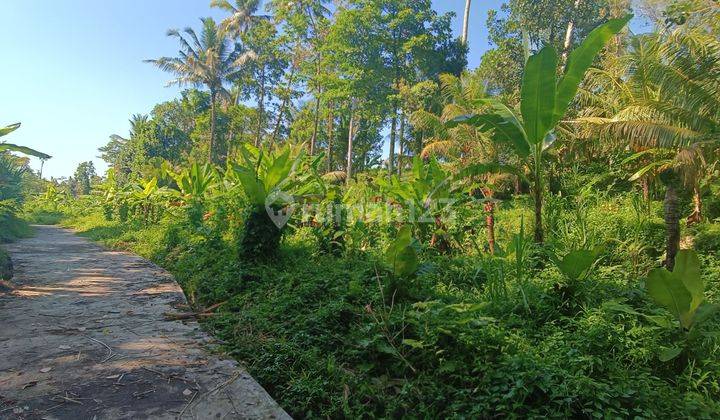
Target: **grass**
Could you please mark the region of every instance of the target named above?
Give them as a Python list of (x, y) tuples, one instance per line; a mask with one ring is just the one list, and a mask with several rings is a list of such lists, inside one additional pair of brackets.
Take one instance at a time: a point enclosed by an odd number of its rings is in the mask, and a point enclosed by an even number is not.
[[(389, 278), (381, 260), (385, 242), (394, 234), (393, 226), (371, 228), (362, 237), (371, 246), (351, 247), (340, 257), (320, 253), (311, 228), (295, 228), (286, 236), (277, 259), (266, 262), (247, 262), (239, 259), (234, 234), (207, 226), (195, 227), (175, 215), (149, 225), (104, 220), (100, 213), (90, 213), (64, 221), (88, 238), (147, 257), (174, 273), (189, 298), (198, 308), (225, 302), (204, 325), (224, 343), (225, 350), (240, 361), (285, 409), (297, 417), (546, 417), (712, 417), (720, 413), (720, 352), (716, 338), (704, 339), (692, 364), (659, 362), (657, 354), (673, 340), (673, 329), (662, 329), (644, 315), (661, 316), (665, 313), (647, 299), (642, 286), (642, 273), (658, 264), (663, 235), (657, 202), (648, 216), (640, 219), (626, 198), (595, 200), (583, 204), (567, 203), (552, 235), (561, 244), (610, 242), (600, 268), (568, 294), (557, 287), (564, 281), (539, 248), (531, 251), (527, 290), (530, 314), (524, 307), (510, 265), (475, 253), (461, 233), (467, 228), (453, 226), (463, 250), (447, 256), (425, 249), (420, 258), (427, 266), (421, 275), (405, 282), (402, 296), (388, 293)], [(529, 211), (523, 202), (504, 204), (498, 213), (499, 243), (505, 244), (518, 227), (520, 214)], [(709, 299), (715, 302), (720, 263), (705, 253), (705, 278), (710, 280)], [(716, 318), (709, 326), (716, 331), (720, 325)], [(480, 223), (463, 217), (461, 223)]]

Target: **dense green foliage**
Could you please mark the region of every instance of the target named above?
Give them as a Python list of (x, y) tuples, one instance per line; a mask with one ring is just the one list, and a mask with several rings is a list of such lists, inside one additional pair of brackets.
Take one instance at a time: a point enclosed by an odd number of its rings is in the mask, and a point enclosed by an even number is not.
[[(173, 272), (205, 325), (287, 411), (299, 418), (450, 417), (569, 417), (716, 418), (720, 413), (720, 261), (719, 134), (720, 108), (720, 7), (710, 0), (642, 2), (640, 13), (654, 24), (654, 32), (635, 36), (626, 30), (630, 4), (612, 1), (511, 1), (488, 19), (493, 46), (477, 70), (466, 70), (467, 45), (451, 36), (451, 15), (436, 14), (429, 0), (270, 1), (267, 16), (258, 14), (258, 1), (212, 1), (230, 14), (222, 23), (203, 18), (201, 30), (169, 31), (180, 43), (179, 55), (150, 61), (192, 87), (175, 100), (156, 105), (149, 115), (134, 115), (127, 139), (116, 135), (100, 150), (110, 169), (102, 178), (85, 162), (70, 180), (49, 182), (24, 208), (28, 221), (65, 223), (93, 239), (143, 255)], [(18, 198), (34, 190), (17, 180), (7, 184)], [(381, 152), (388, 128), (389, 153)]]
[[(701, 416), (717, 412), (718, 345), (714, 333), (720, 326), (720, 316), (703, 325), (703, 336), (693, 347), (694, 358), (662, 363), (659, 356), (678, 342), (672, 316), (645, 294), (642, 277), (663, 252), (664, 231), (660, 207), (654, 203), (651, 212), (632, 205), (640, 199), (634, 192), (614, 197), (588, 195), (579, 200), (562, 200), (555, 204), (564, 210), (548, 240), (561, 256), (570, 248), (608, 243), (599, 263), (578, 280), (562, 274), (539, 249), (528, 243), (522, 266), (516, 265), (516, 251), (508, 250), (508, 257), (492, 257), (473, 246), (471, 234), (464, 237), (462, 248), (449, 256), (415, 243), (422, 266), (417, 274), (395, 273), (388, 260), (388, 248), (398, 234), (394, 226), (360, 228), (356, 244), (340, 257), (321, 252), (311, 227), (290, 226), (277, 259), (266, 263), (238, 261), (232, 234), (217, 238), (214, 221), (199, 230), (182, 216), (165, 218), (153, 227), (105, 220), (100, 211), (75, 209), (67, 222), (95, 240), (140, 253), (173, 271), (197, 308), (226, 301), (206, 324), (285, 408), (298, 417), (423, 414), (428, 415), (534, 415)], [(501, 204), (497, 212), (500, 245), (511, 244), (519, 229), (519, 214), (531, 215), (528, 203), (520, 199)], [(719, 260), (705, 254), (701, 260), (709, 301), (717, 302)], [(475, 217), (478, 207), (463, 209), (464, 218), (447, 228), (461, 241), (465, 230), (483, 230), (483, 220)], [(519, 283), (519, 269), (527, 280)]]
[[(36, 191), (41, 186), (38, 178), (29, 170), (27, 158), (21, 158), (9, 152), (15, 152), (48, 160), (50, 156), (30, 148), (5, 142), (3, 138), (0, 142), (0, 280), (8, 280), (12, 275), (12, 263), (8, 254), (2, 247), (2, 243), (10, 241), (18, 237), (26, 236), (31, 232), (26, 222), (17, 217), (16, 212), (22, 204), (26, 196)], [(0, 137), (5, 136), (20, 128), (20, 122), (0, 129)]]

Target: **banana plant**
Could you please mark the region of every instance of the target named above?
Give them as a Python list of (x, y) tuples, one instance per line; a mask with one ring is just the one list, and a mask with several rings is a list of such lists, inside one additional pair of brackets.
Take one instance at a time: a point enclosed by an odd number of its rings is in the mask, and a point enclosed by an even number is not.
[(406, 278), (414, 275), (419, 270), (419, 262), (417, 252), (413, 246), (412, 231), (410, 225), (405, 225), (400, 229), (396, 238), (389, 246), (385, 253), (385, 261), (393, 275), (402, 278)]
[[(408, 177), (401, 180), (397, 175), (393, 175), (389, 180), (378, 178), (376, 182), (384, 193), (395, 202), (410, 212), (409, 217), (415, 229), (423, 235), (433, 231), (430, 245), (444, 251), (448, 251), (450, 246), (446, 236), (446, 227), (442, 220), (442, 214), (450, 208), (453, 203), (451, 197), (453, 177), (451, 173), (445, 171), (433, 156), (426, 164), (419, 156), (414, 156), (412, 170)], [(427, 228), (432, 225), (432, 229)]]
[(102, 202), (101, 204), (106, 220), (112, 220), (113, 214), (113, 210), (116, 205), (116, 201), (118, 196), (118, 190), (115, 176), (115, 172), (113, 168), (107, 170), (106, 178), (103, 182), (96, 186), (95, 193), (101, 197)]
[(228, 170), (226, 177), (232, 183), (241, 187), (248, 202), (245, 213), (245, 224), (240, 241), (241, 255), (246, 258), (254, 259), (271, 257), (277, 252), (284, 228), (289, 218), (293, 199), (291, 194), (298, 184), (297, 171), (304, 160), (304, 147), (288, 145), (281, 149), (267, 154), (251, 145), (246, 144), (239, 148), (240, 158), (239, 163), (232, 163)]
[(218, 173), (213, 166), (209, 164), (199, 164), (195, 162), (188, 168), (184, 169), (178, 173), (169, 168), (165, 171), (174, 180), (178, 190), (170, 190), (178, 196), (181, 203), (185, 204), (185, 208), (189, 220), (194, 226), (199, 227), (205, 214), (206, 201), (211, 191), (220, 185)]
[[(51, 156), (28, 147), (18, 145), (4, 142), (0, 142), (0, 152), (9, 151), (22, 153), (30, 156), (34, 156), (44, 160), (50, 159)], [(15, 123), (0, 129), (0, 138), (16, 130), (20, 127), (21, 123)]]
[(166, 189), (158, 186), (158, 178), (153, 178), (149, 180), (139, 180), (133, 187), (133, 189), (128, 198), (131, 206), (136, 209), (136, 214), (139, 213), (144, 223), (155, 221), (159, 218), (159, 200)]
[(195, 162), (189, 168), (185, 169), (178, 173), (168, 169), (168, 174), (175, 180), (182, 199), (186, 201), (202, 200), (206, 195), (210, 191), (217, 185), (219, 178), (216, 171), (212, 165), (206, 164), (201, 165)]
[(565, 277), (573, 283), (580, 281), (588, 277), (593, 269), (596, 265), (605, 249), (604, 247), (600, 246), (591, 249), (582, 249), (570, 251), (561, 258), (551, 254), (551, 259), (556, 266)]
[(62, 202), (63, 198), (62, 194), (58, 190), (54, 183), (49, 183), (46, 188), (46, 191), (40, 197), (41, 201), (45, 203), (50, 204), (53, 211), (57, 211), (60, 203)]
[(460, 124), (472, 124), (483, 130), (490, 131), (493, 142), (510, 144), (520, 158), (531, 168), (535, 206), (535, 217), (534, 240), (541, 244), (544, 240), (542, 217), (543, 171), (543, 152), (552, 145), (556, 138), (554, 131), (557, 124), (563, 119), (569, 108), (587, 71), (597, 55), (609, 40), (623, 29), (633, 15), (629, 15), (623, 18), (613, 19), (594, 29), (580, 45), (570, 53), (563, 74), (558, 78), (558, 54), (552, 46), (546, 46), (528, 58), (524, 71), (521, 89), (520, 116), (496, 98), (485, 98), (477, 99), (478, 104), (484, 106), (487, 112), (460, 116), (447, 123), (450, 128)]
[(260, 206), (265, 206), (267, 200), (277, 193), (291, 191), (294, 186), (293, 177), (304, 158), (304, 148), (300, 147), (287, 146), (275, 152), (267, 153), (249, 144), (246, 144), (240, 147), (240, 162), (232, 164), (228, 176), (242, 186), (244, 192), (251, 205)]
[(462, 169), (455, 177), (458, 184), (465, 184), (464, 188), (470, 196), (475, 196), (478, 191), (482, 194), (483, 207), (486, 214), (486, 223), (488, 250), (491, 255), (495, 255), (496, 247), (495, 242), (495, 209), (498, 200), (494, 199), (495, 191), (495, 184), (500, 175), (512, 175), (521, 180), (526, 180), (525, 174), (520, 170), (514, 166), (502, 164), (498, 162), (486, 162), (477, 164), (470, 165)]
[(651, 271), (645, 281), (646, 290), (651, 298), (658, 304), (666, 309), (676, 318), (683, 333), (683, 339), (679, 344), (664, 350), (660, 355), (662, 362), (674, 359), (690, 346), (695, 339), (701, 334), (697, 327), (709, 319), (720, 310), (720, 306), (706, 302), (704, 294), (705, 286), (701, 276), (701, 266), (697, 254), (692, 250), (680, 250), (677, 255), (674, 270), (670, 271), (664, 268), (657, 268)]

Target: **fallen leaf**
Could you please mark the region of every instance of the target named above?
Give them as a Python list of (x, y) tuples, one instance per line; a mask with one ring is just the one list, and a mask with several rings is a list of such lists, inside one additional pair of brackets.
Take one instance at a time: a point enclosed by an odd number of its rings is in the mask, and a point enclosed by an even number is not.
[(40, 372), (45, 373), (50, 372), (52, 369), (52, 367), (46, 367), (41, 369), (40, 368)]
[(82, 332), (85, 331), (86, 331), (86, 327), (80, 327), (78, 328), (77, 329), (77, 330)]
[(118, 374), (116, 375), (114, 375), (105, 377), (105, 379), (117, 379), (121, 376)]
[(60, 345), (59, 348), (61, 350), (67, 350), (71, 349), (71, 347), (66, 345)]
[(183, 391), (183, 395), (185, 396), (189, 396), (193, 394), (193, 393), (190, 389), (186, 389)]

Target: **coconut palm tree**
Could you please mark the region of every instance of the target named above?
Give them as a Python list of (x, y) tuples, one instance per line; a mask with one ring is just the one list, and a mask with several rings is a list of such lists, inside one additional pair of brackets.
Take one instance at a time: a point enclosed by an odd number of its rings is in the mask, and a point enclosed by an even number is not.
[(202, 18), (202, 29), (199, 35), (191, 28), (184, 29), (184, 34), (177, 30), (172, 29), (167, 32), (168, 36), (176, 38), (180, 44), (180, 50), (177, 57), (163, 57), (146, 61), (163, 70), (178, 76), (168, 84), (204, 86), (210, 91), (211, 111), (211, 121), (209, 155), (209, 161), (213, 164), (216, 135), (216, 109), (219, 98), (227, 99), (231, 96), (223, 84), (236, 75), (241, 67), (255, 55), (251, 52), (244, 51), (239, 44), (229, 41), (224, 30), (220, 28), (212, 18)]
[[(618, 146), (627, 147), (636, 152), (629, 160), (642, 161), (643, 167), (632, 176), (633, 180), (658, 175), (666, 186), (665, 207), (668, 240), (665, 265), (672, 269), (679, 242), (678, 188), (682, 186), (692, 191), (695, 208), (687, 222), (693, 223), (702, 219), (702, 205), (700, 183), (706, 173), (709, 158), (714, 155), (720, 146), (720, 61), (720, 43), (715, 36), (704, 31), (690, 28), (679, 28), (670, 32), (634, 37), (630, 52), (627, 56), (625, 81), (616, 89), (598, 93), (598, 81), (587, 86), (585, 96), (589, 98), (613, 94), (616, 98), (612, 115), (585, 115), (575, 120), (608, 139), (618, 141)], [(595, 112), (608, 113), (601, 108)]]
[(411, 122), (415, 128), (429, 135), (427, 142), (421, 152), (421, 157), (428, 160), (431, 156), (452, 157), (458, 179), (472, 196), (481, 196), (486, 217), (486, 222), (488, 249), (491, 254), (495, 254), (495, 210), (496, 206), (495, 191), (500, 181), (509, 175), (520, 179), (525, 176), (516, 168), (518, 161), (509, 166), (500, 162), (510, 163), (508, 153), (503, 153), (502, 146), (494, 143), (487, 132), (472, 124), (460, 124), (449, 128), (446, 123), (464, 115), (481, 112), (485, 107), (477, 101), (485, 96), (485, 85), (478, 72), (470, 73), (465, 72), (459, 77), (448, 74), (440, 75), (440, 90), (446, 103), (439, 115), (426, 110), (419, 110), (411, 114)]
[(461, 40), (463, 45), (467, 45), (468, 38), (469, 24), (470, 11), (471, 5), (471, 0), (466, 0), (463, 18), (463, 23), (462, 36)]
[(212, 7), (221, 9), (230, 13), (230, 16), (224, 19), (220, 26), (230, 37), (238, 38), (246, 33), (260, 20), (268, 20), (270, 16), (264, 15), (256, 15), (260, 1), (258, 0), (235, 0), (233, 5), (229, 0), (212, 0), (210, 4)]
[(460, 116), (478, 112), (482, 109), (482, 105), (478, 105), (477, 99), (485, 97), (485, 86), (478, 72), (470, 73), (465, 72), (459, 77), (449, 74), (440, 75), (440, 90), (445, 103), (441, 112), (435, 113), (429, 110), (417, 110), (411, 114), (410, 121), (414, 128), (423, 132), (425, 136), (425, 143), (421, 151), (421, 157), (426, 158), (432, 156), (457, 158), (457, 162), (461, 167), (472, 161), (493, 159), (496, 154), (495, 147), (484, 131), (471, 124), (459, 124), (454, 127), (447, 127), (446, 123)]

